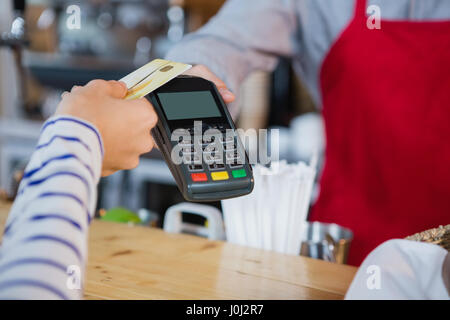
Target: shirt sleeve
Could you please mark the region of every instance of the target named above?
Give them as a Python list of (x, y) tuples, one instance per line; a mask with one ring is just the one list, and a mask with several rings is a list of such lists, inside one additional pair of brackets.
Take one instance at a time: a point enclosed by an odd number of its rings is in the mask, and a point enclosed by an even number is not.
[(6, 222), (0, 254), (0, 299), (78, 299), (82, 298), (87, 249), (88, 227), (95, 211), (97, 196), (96, 186), (100, 178), (103, 153), (103, 148), (100, 134), (92, 124), (73, 117), (62, 116), (49, 119), (42, 127), (38, 144), (27, 166), (15, 201)]
[(167, 54), (166, 59), (193, 64), (203, 64), (210, 68), (236, 94), (241, 83), (249, 73), (255, 70), (272, 71), (275, 67), (279, 56), (291, 56), (295, 52), (294, 47), (294, 34), (297, 28), (296, 10), (292, 0), (228, 0), (216, 16), (211, 19), (207, 24), (196, 32), (188, 35)]
[(369, 300), (388, 299), (405, 299), (409, 300), (414, 299), (420, 300), (431, 299), (450, 299), (450, 297), (445, 286), (443, 278), (443, 264), (448, 252), (444, 249), (436, 245), (399, 239), (387, 241), (371, 252), (360, 267), (351, 284), (345, 298), (350, 300), (359, 299)]

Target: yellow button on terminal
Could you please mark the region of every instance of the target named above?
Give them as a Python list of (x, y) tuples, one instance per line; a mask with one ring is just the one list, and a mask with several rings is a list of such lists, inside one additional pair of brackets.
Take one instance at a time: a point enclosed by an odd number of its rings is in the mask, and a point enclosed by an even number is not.
[(212, 172), (211, 174), (212, 180), (225, 180), (229, 179), (229, 176), (227, 171), (222, 171), (218, 172)]

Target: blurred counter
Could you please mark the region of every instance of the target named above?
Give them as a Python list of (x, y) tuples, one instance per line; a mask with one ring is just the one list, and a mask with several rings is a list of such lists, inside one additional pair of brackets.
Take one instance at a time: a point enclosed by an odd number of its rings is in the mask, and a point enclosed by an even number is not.
[(131, 60), (124, 58), (114, 58), (104, 57), (100, 58), (86, 55), (71, 56), (55, 53), (39, 53), (28, 51), (24, 51), (23, 56), (23, 64), (29, 70), (36, 80), (42, 85), (69, 91), (75, 85), (83, 85), (93, 79), (117, 80), (136, 69)]
[[(342, 299), (357, 269), (352, 267), (296, 256), (292, 256), (215, 241), (210, 241), (199, 237), (166, 233), (158, 229), (125, 225), (95, 220), (91, 225), (89, 239), (89, 260), (87, 268), (87, 279), (85, 290), (85, 299)], [(0, 202), (0, 230), (3, 230), (10, 204)]]

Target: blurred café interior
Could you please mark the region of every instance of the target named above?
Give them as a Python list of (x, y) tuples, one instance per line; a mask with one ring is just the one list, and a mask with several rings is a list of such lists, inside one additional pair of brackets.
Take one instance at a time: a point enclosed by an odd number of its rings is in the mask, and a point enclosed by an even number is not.
[[(26, 1), (0, 1), (0, 70), (0, 185), (3, 197), (13, 199), (22, 172), (36, 144), (40, 127), (45, 120), (53, 114), (63, 91), (71, 89), (73, 85), (82, 85), (95, 78), (108, 79), (118, 79), (155, 58), (163, 57), (172, 46), (181, 40), (184, 34), (197, 30), (217, 12), (225, 1), (221, 0), (91, 0), (87, 1), (63, 0), (30, 0)], [(281, 59), (274, 73), (255, 72), (246, 79), (239, 95), (240, 114), (235, 121), (238, 128), (276, 128), (280, 130), (280, 158), (290, 161), (309, 160), (313, 150), (323, 150), (323, 139), (321, 118), (307, 92), (294, 74), (289, 60)], [(144, 156), (136, 169), (117, 173), (100, 181), (98, 209), (125, 208), (135, 213), (140, 212), (151, 225), (162, 227), (166, 209), (184, 200), (159, 152), (155, 150)], [(81, 8), (82, 30), (71, 30), (66, 27), (67, 8), (74, 3)], [(186, 216), (194, 223), (204, 223), (202, 218)], [(288, 144), (297, 146), (288, 149)]]

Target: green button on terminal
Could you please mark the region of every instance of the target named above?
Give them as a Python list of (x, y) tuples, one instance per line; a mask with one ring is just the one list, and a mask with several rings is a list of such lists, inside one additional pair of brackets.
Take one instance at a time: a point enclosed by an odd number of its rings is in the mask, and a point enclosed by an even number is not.
[(232, 172), (232, 176), (235, 178), (239, 178), (246, 177), (247, 175), (245, 169), (240, 169), (238, 170), (233, 170)]

